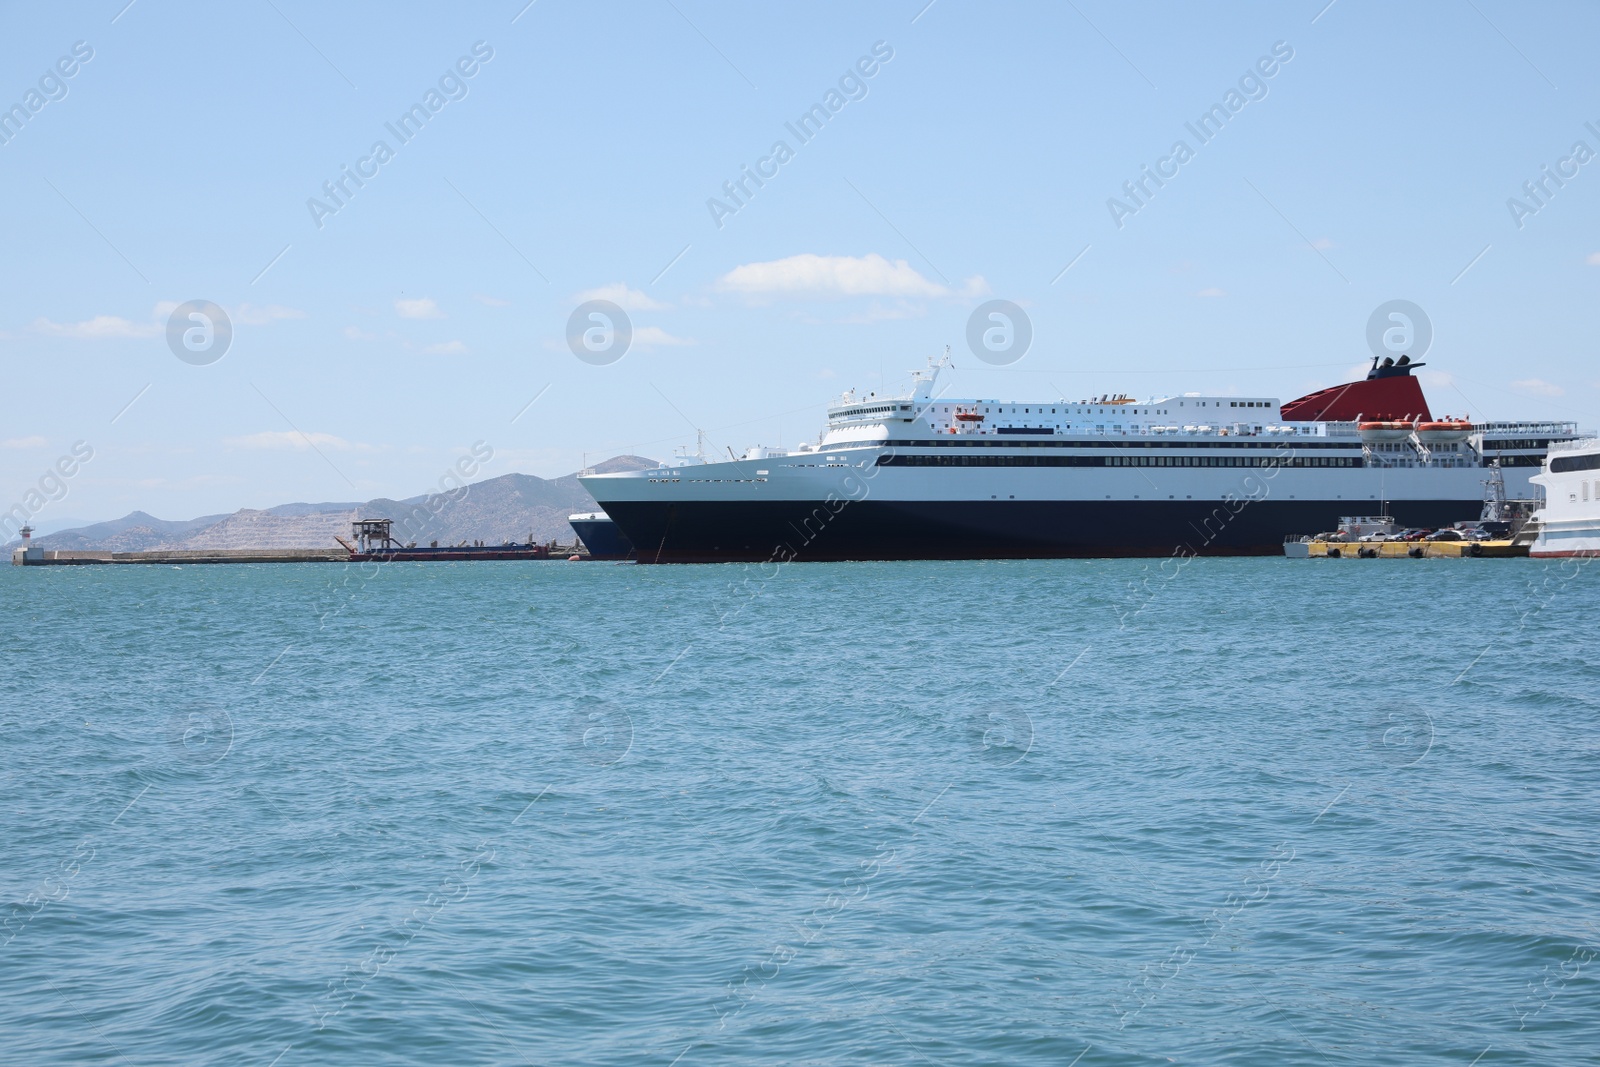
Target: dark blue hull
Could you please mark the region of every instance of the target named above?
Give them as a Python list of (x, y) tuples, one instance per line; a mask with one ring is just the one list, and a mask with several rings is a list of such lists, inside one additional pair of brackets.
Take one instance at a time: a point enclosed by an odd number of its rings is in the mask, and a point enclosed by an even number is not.
[(587, 520), (583, 519), (569, 519), (569, 523), (593, 559), (631, 559), (634, 549), (631, 541), (618, 527), (615, 522), (602, 519)]
[[(1233, 511), (1219, 501), (971, 501), (895, 502), (869, 499), (856, 502), (835, 502), (836, 512), (819, 502), (606, 502), (603, 507), (636, 547), (639, 562), (828, 561), (865, 560), (1137, 557), (1184, 555), (1279, 555), (1288, 536), (1335, 530), (1340, 517), (1360, 508), (1355, 501), (1260, 500)], [(1401, 526), (1438, 527), (1480, 516), (1481, 500), (1392, 501), (1387, 508)]]

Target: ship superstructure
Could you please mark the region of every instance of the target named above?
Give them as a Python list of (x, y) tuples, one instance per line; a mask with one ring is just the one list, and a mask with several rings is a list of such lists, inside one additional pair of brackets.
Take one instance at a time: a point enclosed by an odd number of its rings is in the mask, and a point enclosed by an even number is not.
[(654, 470), (585, 476), (582, 482), (632, 542), (641, 562), (814, 559), (1016, 558), (1127, 555), (1276, 554), (1288, 532), (1331, 528), (1342, 514), (1381, 510), (1405, 525), (1438, 527), (1479, 514), (1486, 472), (1498, 464), (1512, 496), (1532, 495), (1529, 479), (1552, 442), (1575, 439), (1578, 428), (1567, 422), (1481, 423), (1433, 416), (1406, 361), (1374, 366), (1367, 379), (1281, 405), (1275, 397), (1190, 393), (1141, 399), (1116, 393), (1078, 400), (1012, 401), (944, 398), (935, 389), (943, 360), (916, 374), (910, 395), (891, 398), (847, 393), (831, 406), (818, 441), (792, 450), (756, 448), (733, 460), (683, 456)]
[(1534, 516), (1538, 524), (1538, 535), (1529, 552), (1534, 557), (1600, 557), (1600, 439), (1591, 439), (1559, 443), (1553, 446), (1541, 473), (1532, 480), (1545, 490), (1545, 504)]

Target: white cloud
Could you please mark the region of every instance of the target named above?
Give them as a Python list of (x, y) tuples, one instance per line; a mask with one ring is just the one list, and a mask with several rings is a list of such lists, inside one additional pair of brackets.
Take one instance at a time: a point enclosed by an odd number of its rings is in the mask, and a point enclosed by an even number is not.
[(0, 448), (18, 450), (40, 448), (45, 447), (48, 443), (46, 438), (36, 435), (26, 437), (6, 439), (0, 442)]
[(585, 302), (591, 300), (608, 300), (629, 311), (667, 310), (670, 305), (657, 301), (641, 291), (629, 288), (625, 283), (619, 282), (578, 293), (574, 298), (577, 302)]
[(85, 321), (74, 323), (57, 323), (44, 318), (37, 318), (32, 325), (36, 331), (50, 335), (90, 340), (97, 340), (156, 337), (162, 333), (163, 327), (156, 323), (140, 324), (118, 316), (106, 315), (97, 315)]
[(424, 298), (406, 299), (402, 298), (394, 301), (395, 312), (402, 318), (413, 319), (432, 319), (445, 317), (436, 302), (431, 298)]
[(1586, 256), (1586, 264), (1594, 266), (1600, 266), (1600, 252), (1596, 252)]
[[(85, 321), (73, 323), (57, 323), (44, 318), (36, 319), (32, 325), (36, 331), (50, 335), (89, 340), (148, 338), (160, 336), (166, 328), (166, 321), (180, 305), (178, 301), (162, 300), (153, 305), (150, 323), (141, 323), (113, 315), (97, 315)], [(245, 302), (234, 308), (225, 310), (232, 323), (253, 326), (263, 326), (277, 320), (303, 318), (306, 312), (278, 305), (258, 307)]]
[(451, 340), (451, 341), (429, 345), (421, 349), (425, 354), (440, 355), (465, 355), (468, 351), (467, 347), (461, 340)]
[(496, 308), (509, 306), (511, 302), (507, 300), (483, 294), (475, 294), (473, 299), (487, 306)]
[(1220, 288), (1213, 287), (1200, 290), (1194, 295), (1204, 298), (1215, 298), (1224, 297), (1228, 295), (1226, 291)]
[(345, 338), (355, 341), (372, 341), (378, 338), (378, 334), (367, 332), (353, 325), (343, 328), (342, 333)]
[(264, 431), (256, 434), (225, 438), (223, 443), (231, 447), (249, 449), (278, 450), (288, 449), (304, 451), (313, 447), (337, 451), (372, 451), (371, 446), (355, 443), (331, 434), (318, 432), (302, 433), (298, 431)]
[(228, 311), (235, 323), (247, 325), (266, 325), (276, 320), (305, 318), (305, 311), (276, 305), (268, 305), (264, 307), (256, 307), (248, 303), (241, 303), (237, 308)]
[(863, 257), (823, 256), (808, 253), (773, 261), (746, 264), (736, 267), (718, 280), (717, 288), (752, 295), (784, 294), (818, 296), (881, 296), (938, 298), (959, 295), (982, 295), (988, 291), (987, 283), (979, 275), (967, 280), (960, 294), (923, 276), (905, 260), (890, 261), (875, 253)]
[(1512, 388), (1547, 397), (1555, 397), (1563, 395), (1565, 391), (1562, 387), (1537, 378), (1526, 379), (1510, 382)]
[(645, 349), (661, 346), (683, 346), (692, 345), (696, 343), (693, 339), (681, 338), (669, 334), (660, 327), (650, 326), (634, 327), (632, 341), (633, 345)]

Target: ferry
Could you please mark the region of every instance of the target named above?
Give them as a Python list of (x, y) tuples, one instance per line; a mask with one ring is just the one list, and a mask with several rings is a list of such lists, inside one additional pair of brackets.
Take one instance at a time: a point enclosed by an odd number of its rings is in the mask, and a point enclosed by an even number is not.
[(1600, 556), (1600, 439), (1591, 438), (1583, 440), (1559, 442), (1552, 445), (1541, 473), (1530, 480), (1544, 488), (1545, 505), (1533, 515), (1538, 524), (1538, 533), (1529, 554), (1536, 558)]
[(1366, 378), (1282, 403), (1274, 397), (1187, 393), (1139, 399), (1121, 393), (1074, 401), (949, 399), (939, 396), (936, 379), (949, 362), (949, 351), (913, 375), (913, 389), (904, 397), (848, 392), (830, 407), (819, 439), (791, 450), (756, 447), (724, 461), (697, 451), (644, 471), (580, 474), (581, 483), (632, 544), (639, 562), (949, 559), (1281, 554), (1287, 534), (1334, 527), (1341, 515), (1380, 511), (1406, 526), (1438, 528), (1479, 515), (1485, 472), (1500, 467), (1513, 495), (1531, 496), (1530, 480), (1551, 446), (1580, 436), (1571, 422), (1483, 422), (1433, 416), (1409, 358), (1375, 360)]
[(575, 534), (587, 550), (592, 560), (626, 560), (633, 554), (633, 546), (617, 527), (614, 521), (605, 512), (589, 512), (569, 515), (568, 521)]

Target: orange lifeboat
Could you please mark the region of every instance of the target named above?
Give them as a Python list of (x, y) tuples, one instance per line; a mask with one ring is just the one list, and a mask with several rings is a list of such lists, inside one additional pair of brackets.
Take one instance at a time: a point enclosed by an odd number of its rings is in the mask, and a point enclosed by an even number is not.
[(1469, 420), (1447, 417), (1439, 420), (1421, 422), (1416, 425), (1416, 432), (1419, 440), (1428, 444), (1457, 442), (1465, 440), (1477, 429)]
[(955, 417), (956, 421), (971, 423), (981, 422), (985, 421), (985, 416), (975, 412), (956, 412)]
[(1401, 420), (1375, 420), (1359, 422), (1358, 427), (1362, 440), (1368, 442), (1390, 442), (1403, 440), (1409, 437), (1413, 430), (1413, 422)]

